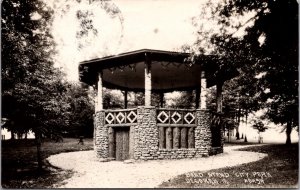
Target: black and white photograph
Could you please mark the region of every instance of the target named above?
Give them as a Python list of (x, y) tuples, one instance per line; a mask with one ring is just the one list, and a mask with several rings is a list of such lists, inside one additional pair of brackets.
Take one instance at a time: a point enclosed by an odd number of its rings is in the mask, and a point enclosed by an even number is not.
[(119, 0), (1, 0), (1, 189), (111, 188), (214, 188), (235, 188), (239, 189), (274, 188), (299, 189), (299, 175), (299, 16), (299, 0), (294, 0)]

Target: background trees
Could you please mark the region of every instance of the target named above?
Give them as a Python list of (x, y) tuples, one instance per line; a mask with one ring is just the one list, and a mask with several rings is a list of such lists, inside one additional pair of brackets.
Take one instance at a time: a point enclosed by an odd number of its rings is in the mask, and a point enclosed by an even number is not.
[(84, 136), (85, 138), (89, 138), (93, 137), (93, 125), (94, 101), (92, 95), (91, 97), (92, 92), (91, 91), (86, 84), (80, 83), (82, 84), (74, 83), (69, 83), (67, 86), (67, 91), (65, 95), (66, 101), (69, 105), (69, 109), (68, 112), (69, 114), (67, 119), (68, 123), (68, 124), (64, 129), (65, 135), (69, 137), (75, 137)]
[(31, 130), (35, 134), (37, 149), (38, 166), (40, 170), (42, 166), (41, 146), (43, 137), (49, 137), (54, 138), (62, 135), (62, 131), (68, 131), (77, 135), (81, 134), (90, 137), (93, 133), (93, 101), (91, 101), (87, 87), (67, 82), (60, 68), (54, 67), (53, 55), (55, 54), (55, 44), (50, 32), (53, 11), (41, 1), (37, 0), (32, 1), (22, 0), (2, 1), (2, 41), (1, 45), (2, 61), (1, 76), (2, 74), (2, 117), (7, 119), (6, 127), (14, 133), (23, 134)]
[[(286, 126), (287, 139), (285, 143), (290, 144), (290, 134), (293, 127), (298, 127), (298, 19), (298, 2), (295, 0), (281, 0), (275, 1), (271, 0), (259, 1), (241, 1), (227, 0), (216, 4), (209, 0), (206, 8), (199, 17), (202, 18), (206, 17), (211, 23), (215, 24), (214, 30), (207, 30), (204, 26), (198, 16), (194, 20), (194, 24), (199, 27), (198, 34), (198, 40), (192, 49), (195, 54), (199, 53), (208, 53), (218, 55), (217, 61), (220, 63), (220, 67), (227, 63), (238, 68), (240, 75), (235, 79), (225, 84), (224, 101), (236, 110), (246, 110), (240, 113), (248, 113), (263, 108), (267, 109), (266, 117), (277, 124), (282, 124)], [(247, 19), (241, 19), (242, 16)]]
[(63, 75), (57, 68), (54, 68), (51, 56), (54, 52), (54, 43), (50, 34), (51, 10), (41, 1), (14, 0), (12, 1), (2, 1), (2, 41), (1, 45), (2, 59), (2, 67), (1, 71), (2, 79), (2, 91), (3, 113), (2, 117), (9, 118), (11, 125), (9, 125), (10, 130), (25, 132), (32, 130), (35, 134), (37, 142), (38, 158), (39, 167), (41, 170), (41, 136), (49, 133), (56, 134), (65, 123), (66, 110), (68, 106), (64, 100), (63, 96), (65, 91), (64, 85), (62, 81)]

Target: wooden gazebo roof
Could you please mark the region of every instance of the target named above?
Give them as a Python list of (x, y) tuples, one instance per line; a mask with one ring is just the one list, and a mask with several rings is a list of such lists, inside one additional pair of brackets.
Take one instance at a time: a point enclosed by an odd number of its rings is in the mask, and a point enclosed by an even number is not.
[(151, 61), (152, 79), (152, 87), (153, 91), (162, 91), (167, 92), (167, 91), (191, 89), (199, 87), (201, 70), (205, 70), (206, 72), (207, 83), (208, 87), (215, 85), (218, 80), (228, 80), (237, 75), (237, 71), (234, 69), (220, 69), (219, 64), (214, 61), (215, 57), (211, 55), (204, 55), (200, 57), (192, 64), (188, 59), (191, 55), (188, 53), (165, 51), (145, 49), (134, 51), (111, 56), (84, 61), (79, 64), (79, 71), (80, 81), (84, 82), (90, 85), (95, 85), (97, 82), (98, 71), (103, 71), (103, 83), (105, 87), (123, 90), (144, 91), (144, 65), (145, 61)]

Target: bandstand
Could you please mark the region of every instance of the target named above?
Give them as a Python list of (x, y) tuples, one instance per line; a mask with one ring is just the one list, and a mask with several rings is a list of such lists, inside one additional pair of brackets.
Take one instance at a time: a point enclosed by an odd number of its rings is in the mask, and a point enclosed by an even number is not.
[[(156, 50), (143, 49), (141, 50), (124, 53), (117, 55), (81, 62), (79, 66), (80, 78), (81, 81), (97, 88), (97, 94), (95, 107), (94, 126), (94, 149), (98, 157), (105, 160), (126, 160), (130, 159), (137, 160), (176, 159), (191, 158), (207, 156), (223, 152), (222, 101), (222, 89), (223, 83), (237, 75), (236, 70), (231, 71), (220, 67), (214, 60), (212, 56), (204, 56), (192, 63), (189, 58), (191, 54)], [(159, 93), (162, 101), (164, 97), (164, 93), (175, 91), (195, 90), (196, 94), (195, 109), (183, 109), (165, 108), (162, 102), (158, 107), (153, 106), (151, 99), (151, 93)], [(110, 89), (118, 89), (124, 91), (124, 109), (103, 109), (103, 87)], [(127, 108), (127, 96), (128, 92), (143, 92), (145, 101), (143, 106), (139, 106), (134, 108)], [(211, 110), (207, 109), (206, 101), (207, 95), (207, 88), (214, 86), (216, 84), (216, 110)]]

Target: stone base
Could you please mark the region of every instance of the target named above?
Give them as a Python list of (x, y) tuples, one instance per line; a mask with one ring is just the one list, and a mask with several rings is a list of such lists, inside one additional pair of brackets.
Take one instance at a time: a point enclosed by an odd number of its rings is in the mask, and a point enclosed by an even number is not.
[[(194, 158), (205, 157), (223, 152), (223, 147), (212, 147), (211, 141), (212, 135), (210, 127), (211, 121), (211, 113), (207, 110), (195, 110), (195, 116), (196, 123), (194, 135), (195, 141), (195, 148), (166, 149), (159, 149), (159, 135), (157, 123), (156, 108), (154, 107), (137, 107), (137, 123), (130, 127), (129, 161), (124, 161), (130, 163), (134, 160), (147, 160), (170, 159), (179, 159)], [(98, 111), (95, 116), (95, 144), (94, 148), (98, 158), (99, 158), (103, 161), (109, 161), (114, 160), (109, 153), (109, 127), (105, 123), (105, 111)]]

